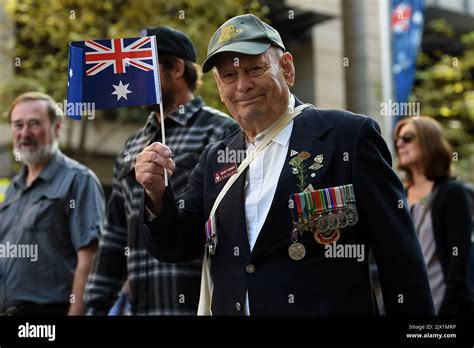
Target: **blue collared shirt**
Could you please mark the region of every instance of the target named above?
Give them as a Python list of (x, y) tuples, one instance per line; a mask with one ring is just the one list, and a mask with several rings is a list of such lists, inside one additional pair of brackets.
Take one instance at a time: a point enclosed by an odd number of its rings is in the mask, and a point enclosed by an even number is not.
[(77, 264), (77, 251), (98, 239), (102, 229), (105, 207), (103, 190), (95, 174), (86, 167), (63, 154), (58, 150), (35, 180), (30, 186), (26, 185), (27, 169), (24, 165), (7, 190), (4, 203), (0, 205), (0, 306), (5, 307), (27, 302), (43, 303), (69, 303), (75, 269)]

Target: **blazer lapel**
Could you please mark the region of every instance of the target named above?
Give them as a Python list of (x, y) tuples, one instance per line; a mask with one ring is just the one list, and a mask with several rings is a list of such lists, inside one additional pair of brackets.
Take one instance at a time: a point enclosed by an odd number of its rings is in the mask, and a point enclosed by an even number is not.
[[(216, 213), (218, 234), (218, 243), (220, 238), (229, 238), (233, 246), (239, 248), (239, 255), (247, 260), (250, 254), (249, 242), (247, 232), (245, 213), (245, 185), (246, 171), (244, 171), (229, 190), (223, 199)], [(227, 145), (228, 153), (232, 153), (236, 154), (245, 149), (245, 140), (243, 132), (239, 132)], [(229, 165), (229, 163), (224, 164), (218, 163), (217, 159), (211, 162), (215, 165), (213, 169), (216, 172)], [(217, 184), (219, 193), (227, 181), (227, 179)], [(240, 164), (241, 156), (237, 156), (237, 166)]]
[[(299, 192), (296, 175), (292, 174), (289, 162), (292, 157), (290, 155), (293, 150), (298, 152), (305, 151), (309, 152), (312, 156), (305, 161), (308, 167), (315, 163), (314, 158), (318, 155), (323, 155), (322, 167), (318, 170), (314, 171), (307, 169), (307, 184), (311, 184), (315, 190), (321, 188), (323, 182), (331, 161), (334, 148), (318, 139), (331, 130), (332, 126), (316, 111), (312, 110), (305, 112), (295, 118), (292, 132), (286, 157), (279, 179), (273, 200), (265, 222), (260, 232), (255, 245), (250, 256), (251, 262), (267, 253), (284, 238), (290, 240), (291, 224), (292, 219), (289, 204), (290, 195)], [(311, 173), (316, 174), (311, 178)], [(309, 111), (312, 115), (306, 115)]]

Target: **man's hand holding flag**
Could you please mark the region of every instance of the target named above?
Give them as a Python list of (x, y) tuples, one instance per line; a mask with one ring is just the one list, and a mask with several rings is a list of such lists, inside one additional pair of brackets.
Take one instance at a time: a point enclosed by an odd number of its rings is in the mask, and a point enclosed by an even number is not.
[[(146, 36), (137, 38), (127, 38), (100, 40), (89, 40), (72, 42), (69, 46), (69, 59), (67, 101), (67, 116), (78, 119), (85, 115), (86, 110), (95, 109), (101, 109), (160, 104), (160, 113), (162, 136), (161, 143), (165, 144), (164, 119), (160, 83), (158, 56), (156, 41), (156, 36)], [(165, 185), (167, 186), (167, 174), (165, 170)]]

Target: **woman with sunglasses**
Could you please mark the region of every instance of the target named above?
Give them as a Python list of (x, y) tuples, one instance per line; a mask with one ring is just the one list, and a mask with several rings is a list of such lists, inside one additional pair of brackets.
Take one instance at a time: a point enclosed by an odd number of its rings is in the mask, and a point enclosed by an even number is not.
[(443, 135), (441, 125), (432, 118), (423, 116), (406, 118), (397, 124), (394, 133), (394, 143), (398, 160), (398, 168), (405, 172), (405, 184), (408, 203), (415, 225), (427, 268), (429, 281), (436, 310), (438, 314), (468, 314), (472, 309), (472, 293), (467, 274), (471, 236), (471, 221), (468, 198), (462, 184), (454, 180), (452, 170), (452, 157), (453, 153), (451, 147)]

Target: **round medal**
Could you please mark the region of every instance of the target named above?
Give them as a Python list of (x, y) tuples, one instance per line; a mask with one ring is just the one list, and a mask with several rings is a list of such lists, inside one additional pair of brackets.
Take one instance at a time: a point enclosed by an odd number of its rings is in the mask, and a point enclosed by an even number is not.
[(355, 206), (351, 205), (347, 208), (346, 212), (347, 220), (349, 226), (353, 226), (357, 223), (358, 219), (358, 214), (356, 209)]
[(337, 213), (338, 226), (336, 227), (340, 228), (344, 228), (348, 226), (348, 220), (346, 215), (344, 211), (339, 211), (338, 215)]
[(288, 249), (288, 253), (291, 259), (297, 261), (303, 259), (306, 253), (306, 250), (303, 244), (298, 242), (293, 242)]
[(336, 214), (331, 214), (327, 216), (328, 221), (329, 225), (328, 229), (330, 230), (334, 230), (338, 228), (339, 227), (339, 223), (338, 218)]
[(324, 245), (333, 243), (338, 241), (340, 237), (340, 232), (338, 228), (337, 230), (329, 231), (332, 233), (328, 234), (324, 234), (320, 232), (316, 232), (313, 236), (316, 242)]
[(328, 217), (322, 216), (324, 215), (319, 215), (315, 220), (315, 226), (317, 230), (318, 231), (323, 232), (328, 230), (329, 228), (329, 222), (327, 218)]

